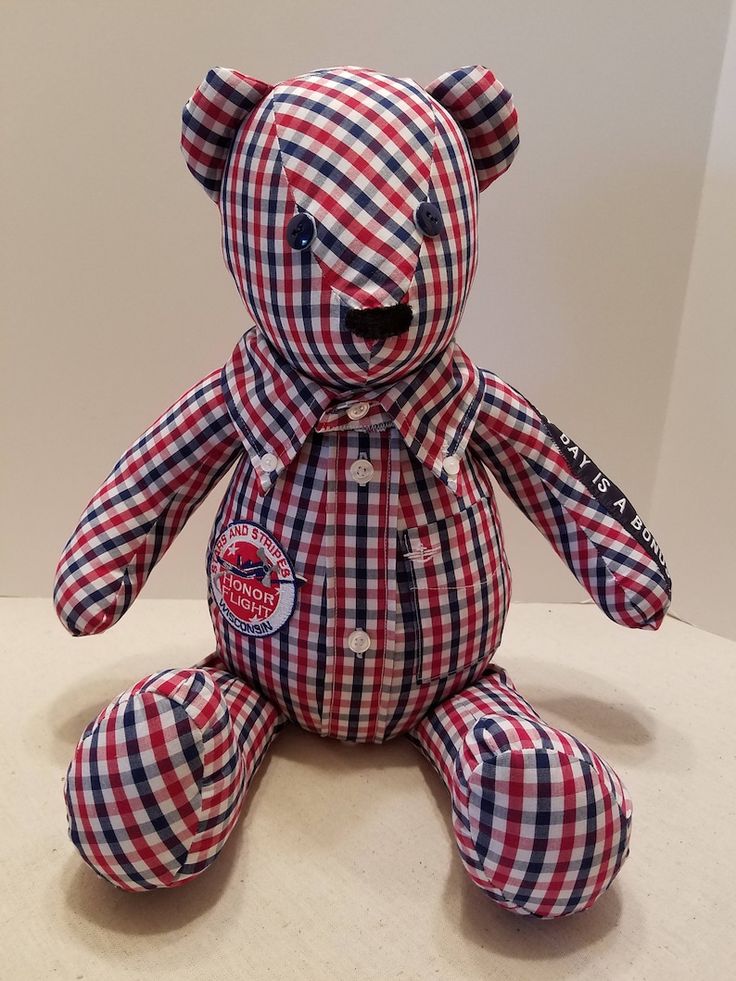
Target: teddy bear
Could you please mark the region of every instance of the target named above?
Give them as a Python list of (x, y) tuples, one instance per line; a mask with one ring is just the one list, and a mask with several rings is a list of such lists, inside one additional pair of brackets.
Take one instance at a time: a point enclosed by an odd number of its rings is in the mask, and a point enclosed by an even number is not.
[(276, 734), (289, 724), (348, 744), (406, 737), (429, 759), (448, 789), (457, 848), (470, 879), (496, 904), (516, 914), (550, 919), (586, 910), (609, 888), (630, 851), (632, 799), (612, 766), (573, 734), (546, 723), (495, 659), (509, 606), (511, 579), (494, 491), (494, 481), (538, 528), (605, 615), (628, 628), (658, 629), (669, 606), (672, 582), (660, 546), (628, 498), (575, 441), (495, 373), (477, 366), (457, 343), (456, 333), (476, 270), (479, 195), (508, 169), (518, 149), (518, 120), (511, 94), (487, 67), (467, 65), (427, 84), (349, 65), (313, 71), (273, 86), (232, 69), (213, 67), (183, 108), (181, 148), (189, 170), (219, 209), (222, 254), (249, 315), (250, 324), (227, 360), (186, 392), (125, 452), (85, 510), (59, 561), (54, 590), (56, 613), (73, 636), (100, 634), (121, 619), (190, 515), (226, 473), (232, 471), (209, 540), (205, 562), (215, 650), (192, 668), (159, 670), (121, 693), (89, 724), (78, 743), (64, 782), (70, 838), (88, 865), (119, 889), (138, 891), (180, 886), (207, 870), (233, 831), (253, 778)]

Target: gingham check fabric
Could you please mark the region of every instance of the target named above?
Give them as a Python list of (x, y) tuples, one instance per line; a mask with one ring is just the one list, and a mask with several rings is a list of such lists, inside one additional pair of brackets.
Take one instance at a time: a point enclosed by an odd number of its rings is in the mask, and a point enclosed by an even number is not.
[[(59, 569), (59, 613), (75, 633), (102, 631), (122, 614), (211, 482), (202, 480), (203, 463), (217, 472), (238, 460), (218, 513), (208, 551), (210, 604), (223, 670), (207, 689), (213, 706), (218, 684), (247, 693), (253, 703), (240, 733), (241, 769), (230, 759), (214, 812), (202, 805), (204, 737), (195, 729), (181, 694), (191, 690), (189, 673), (171, 674), (178, 686), (161, 688), (167, 673), (142, 682), (103, 713), (81, 742), (69, 773), (67, 795), (73, 839), (92, 866), (120, 887), (134, 889), (178, 884), (206, 869), (232, 828), (258, 750), (286, 720), (341, 740), (380, 741), (406, 732), (430, 756), (451, 789), (459, 850), (471, 878), (497, 902), (516, 913), (556, 917), (587, 908), (608, 886), (623, 861), (630, 823), (630, 802), (613, 769), (579, 741), (542, 723), (522, 697), (500, 689), (491, 659), (500, 641), (510, 595), (510, 580), (489, 472), (493, 472), (609, 616), (626, 625), (658, 627), (668, 604), (666, 581), (657, 563), (575, 477), (536, 409), (492, 374), (476, 368), (455, 344), (408, 379), (374, 389), (360, 420), (349, 417), (356, 402), (305, 380), (254, 329), (246, 334), (225, 366), (186, 395), (131, 448), (87, 511)], [(294, 612), (280, 629), (264, 636), (240, 630), (215, 583), (221, 572), (215, 553), (222, 535), (245, 518), (260, 528), (290, 556), (300, 583)], [(372, 464), (373, 477), (362, 485), (351, 475), (351, 465), (362, 459)], [(367, 633), (371, 646), (358, 654), (346, 642), (355, 629)], [(455, 455), (463, 461), (456, 478), (446, 473), (440, 462)], [(137, 766), (139, 745), (151, 750), (150, 766)], [(183, 462), (198, 478), (181, 484)], [(262, 466), (269, 454), (277, 462), (272, 470)]]
[(428, 93), (441, 103), (461, 122), (472, 153), (481, 192), (509, 168), (519, 146), (518, 117), (511, 95), (489, 70), (481, 66), (474, 66), (446, 73), (427, 87)]
[(632, 813), (631, 799), (613, 768), (575, 737), (544, 722), (500, 666), (493, 664), (482, 680), (430, 710), (409, 737), (434, 764), (450, 791), (456, 840), (463, 863), (472, 880), (498, 904), (517, 914), (548, 918), (564, 916), (587, 909), (609, 887), (629, 853)]
[[(413, 81), (393, 78), (361, 69), (343, 68), (315, 72), (278, 86), (245, 120), (234, 142), (219, 201), (224, 256), (242, 299), (276, 350), (303, 374), (329, 387), (350, 391), (405, 376), (444, 349), (456, 330), (476, 268), (477, 197), (473, 159), (460, 126), (449, 112)], [(414, 314), (411, 331), (372, 344), (335, 327), (351, 308), (373, 307), (400, 302), (409, 304)], [(315, 220), (316, 236), (309, 250), (299, 251), (284, 246), (284, 230), (290, 218), (304, 210)], [(415, 206), (429, 199), (441, 210), (445, 227), (440, 237), (423, 236), (414, 221)]]
[[(500, 641), (510, 594), (510, 578), (495, 504), (491, 473), (545, 536), (598, 605), (614, 620), (627, 626), (657, 628), (670, 602), (668, 578), (656, 559), (575, 475), (536, 409), (494, 374), (476, 368), (455, 343), (408, 378), (364, 392), (365, 416), (354, 420), (347, 413), (355, 401), (303, 377), (271, 347), (260, 330), (248, 331), (221, 372), (211, 374), (159, 419), (125, 454), (86, 511), (60, 562), (55, 595), (59, 614), (73, 634), (94, 633), (107, 628), (124, 613), (179, 530), (223, 470), (238, 461), (215, 522), (208, 552), (211, 609), (219, 648), (230, 667), (303, 727), (348, 740), (383, 740), (411, 728), (429, 706), (459, 690), (480, 673)], [(291, 558), (297, 597), (294, 610), (281, 628), (265, 635), (243, 630), (213, 589), (223, 571), (216, 546), (228, 528), (244, 520), (255, 524)], [(358, 659), (345, 643), (355, 629), (368, 633), (372, 647)], [(350, 470), (359, 459), (370, 463), (371, 479), (361, 483)], [(456, 477), (443, 468), (447, 456), (461, 462)]]
[(245, 792), (275, 734), (286, 724), (285, 717), (244, 682), (225, 672), (215, 657), (198, 669), (170, 670), (151, 675), (124, 692), (87, 727), (68, 770), (65, 785), (70, 837), (91, 867), (114, 884), (131, 892), (181, 884), (205, 871), (223, 847), (238, 818)]
[[(213, 69), (184, 109), (182, 145), (190, 169), (219, 207), (224, 259), (257, 326), (246, 333), (226, 363), (183, 395), (125, 453), (85, 511), (59, 562), (54, 593), (58, 615), (74, 635), (101, 633), (124, 614), (193, 511), (227, 470), (234, 468), (216, 517), (207, 553), (208, 598), (217, 641), (214, 659), (193, 669), (154, 674), (117, 698), (85, 732), (68, 772), (66, 790), (72, 838), (85, 858), (99, 873), (127, 890), (179, 884), (206, 869), (231, 831), (250, 779), (275, 732), (288, 720), (327, 737), (376, 743), (406, 733), (431, 757), (451, 791), (460, 854), (473, 880), (506, 908), (529, 915), (556, 916), (586, 908), (608, 886), (625, 855), (631, 804), (613, 770), (576, 739), (543, 723), (492, 661), (502, 635), (512, 587), (493, 490), (493, 478), (535, 524), (606, 615), (626, 626), (657, 628), (669, 605), (670, 581), (658, 546), (630, 502), (574, 441), (495, 375), (474, 365), (453, 339), (475, 270), (477, 194), (511, 162), (518, 140), (511, 98), (487, 69), (461, 69), (423, 90), (413, 82), (353, 67), (319, 71), (273, 87), (227, 69)], [(349, 309), (408, 304), (414, 313), (409, 329), (376, 342), (357, 337), (345, 325)], [(285, 240), (287, 222), (304, 212), (316, 225), (310, 249), (293, 250)], [(422, 236), (413, 215), (427, 201), (440, 210), (443, 234)]]
[(209, 196), (216, 202), (219, 198), (222, 175), (234, 136), (243, 119), (263, 98), (272, 89), (269, 85), (239, 72), (217, 67), (210, 70), (204, 82), (198, 88), (183, 109), (181, 148), (191, 173), (202, 185)]
[(139, 593), (152, 570), (189, 517), (243, 450), (224, 404), (219, 371), (214, 372), (182, 396), (122, 456), (85, 511), (58, 564), (53, 599), (62, 622), (73, 635), (89, 635), (104, 631), (119, 619)]

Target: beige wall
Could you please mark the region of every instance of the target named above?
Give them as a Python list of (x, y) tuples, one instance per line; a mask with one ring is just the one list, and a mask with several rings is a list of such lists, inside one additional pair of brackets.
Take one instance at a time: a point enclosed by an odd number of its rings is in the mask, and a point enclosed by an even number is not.
[(732, 17), (715, 111), (690, 274), (652, 508), (655, 527), (668, 542), (669, 560), (675, 586), (673, 611), (684, 619), (736, 640), (736, 511), (732, 503), (736, 484), (736, 118), (736, 17)]
[[(3, 7), (2, 61), (4, 72), (2, 181), (3, 255), (4, 428), (3, 593), (46, 595), (56, 559), (82, 508), (123, 449), (183, 390), (226, 357), (248, 321), (220, 256), (217, 211), (187, 172), (178, 148), (180, 108), (213, 63), (237, 68), (273, 81), (320, 66), (352, 62), (428, 82), (448, 68), (479, 61), (490, 66), (513, 92), (520, 114), (522, 145), (512, 170), (483, 196), (480, 270), (459, 339), (476, 361), (505, 377), (576, 438), (649, 517), (729, 8), (727, 0), (603, 4), (566, 0), (553, 4), (412, 2), (251, 4), (218, 2), (17, 2)], [(509, 507), (504, 508), (517, 599), (577, 599), (584, 595), (541, 537)], [(153, 575), (146, 596), (204, 596), (204, 549), (217, 495), (212, 496)], [(665, 550), (677, 549), (678, 528), (668, 526), (660, 535)]]

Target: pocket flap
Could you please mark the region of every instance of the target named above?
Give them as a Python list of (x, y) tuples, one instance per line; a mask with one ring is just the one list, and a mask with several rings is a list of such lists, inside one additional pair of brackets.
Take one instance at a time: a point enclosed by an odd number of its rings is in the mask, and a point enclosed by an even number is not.
[(472, 508), (460, 511), (430, 526), (406, 529), (402, 536), (404, 557), (411, 567), (414, 588), (453, 590), (467, 590), (487, 581), (498, 569), (498, 536), (492, 513), (484, 501)]

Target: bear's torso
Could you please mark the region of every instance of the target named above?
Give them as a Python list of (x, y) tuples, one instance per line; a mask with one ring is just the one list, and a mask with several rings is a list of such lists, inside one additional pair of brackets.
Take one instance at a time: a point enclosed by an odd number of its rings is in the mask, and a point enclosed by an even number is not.
[(348, 400), (325, 411), (299, 451), (265, 493), (247, 453), (240, 457), (215, 521), (207, 556), (210, 607), (219, 650), (233, 670), (265, 694), (302, 728), (351, 741), (382, 741), (409, 730), (432, 704), (463, 688), (482, 673), (500, 641), (510, 595), (510, 577), (489, 473), (467, 449), (456, 493), (414, 457), (390, 417), (376, 404)]

